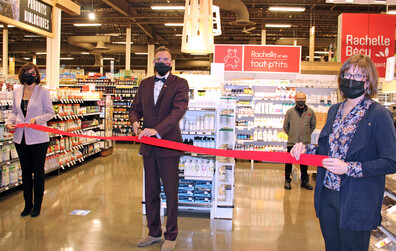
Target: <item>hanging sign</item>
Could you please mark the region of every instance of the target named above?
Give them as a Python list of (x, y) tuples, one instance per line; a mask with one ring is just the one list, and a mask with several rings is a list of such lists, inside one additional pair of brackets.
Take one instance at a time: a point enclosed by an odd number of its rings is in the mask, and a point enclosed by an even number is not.
[(301, 69), (301, 46), (282, 46), (260, 45), (215, 45), (214, 62), (217, 63), (224, 63), (225, 71), (234, 71), (259, 72), (282, 73), (300, 73)]
[(370, 57), (373, 61), (378, 70), (380, 77), (385, 77), (387, 58), (394, 54), (395, 46), (395, 23), (396, 19), (393, 15), (379, 14), (356, 14), (344, 13), (339, 16), (338, 43), (339, 45), (338, 58), (340, 58), (341, 62), (345, 62), (350, 56), (358, 54), (364, 54)]
[(69, 0), (0, 0), (0, 22), (18, 27), (25, 30), (47, 37), (54, 38), (53, 23), (52, 25), (54, 13), (53, 13), (55, 6), (63, 10), (72, 15), (80, 15), (80, 6)]

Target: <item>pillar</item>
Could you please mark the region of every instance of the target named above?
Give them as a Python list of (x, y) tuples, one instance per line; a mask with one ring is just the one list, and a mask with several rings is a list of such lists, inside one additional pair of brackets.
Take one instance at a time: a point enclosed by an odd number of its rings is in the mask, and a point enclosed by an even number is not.
[(266, 45), (266, 29), (264, 28), (262, 28), (261, 33), (261, 45)]
[(126, 55), (125, 60), (126, 58), (125, 66), (125, 70), (129, 70), (131, 69), (130, 65), (131, 59), (131, 24), (129, 21), (126, 30)]
[(47, 38), (46, 59), (46, 75), (47, 85), (55, 88), (59, 87), (59, 80), (60, 58), (60, 54), (61, 32), (61, 11), (58, 7), (54, 7), (53, 24), (54, 38)]
[(309, 61), (312, 62), (314, 61), (314, 57), (315, 41), (315, 26), (312, 26), (310, 29), (310, 34), (309, 51)]
[(149, 44), (148, 47), (147, 64), (147, 76), (151, 76), (154, 75), (154, 65), (153, 63), (155, 59), (154, 57), (155, 55), (155, 45), (153, 44)]
[(3, 55), (2, 59), (3, 71), (3, 76), (9, 75), (8, 74), (8, 40), (8, 29), (6, 28), (4, 29), (3, 30)]

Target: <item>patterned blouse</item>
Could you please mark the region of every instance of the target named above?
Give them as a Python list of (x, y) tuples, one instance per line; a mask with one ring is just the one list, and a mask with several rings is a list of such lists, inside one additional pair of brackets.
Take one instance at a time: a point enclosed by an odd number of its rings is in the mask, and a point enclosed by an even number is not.
[[(342, 116), (345, 104), (345, 100), (340, 106), (335, 117), (333, 125), (333, 133), (329, 137), (329, 157), (344, 160), (347, 154), (349, 147), (349, 145), (361, 120), (370, 106), (374, 102), (370, 99), (363, 98), (347, 115), (343, 121)], [(336, 191), (340, 191), (341, 179), (339, 175), (326, 171), (325, 177), (323, 183), (325, 187)], [(363, 174), (362, 167), (360, 162), (347, 162), (347, 176), (355, 178), (362, 178)], [(316, 150), (314, 145), (307, 145), (307, 154), (315, 154)]]

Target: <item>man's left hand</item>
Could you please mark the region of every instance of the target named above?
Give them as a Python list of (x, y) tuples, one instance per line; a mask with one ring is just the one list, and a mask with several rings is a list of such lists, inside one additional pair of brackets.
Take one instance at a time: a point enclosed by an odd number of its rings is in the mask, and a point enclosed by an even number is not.
[(154, 136), (158, 134), (158, 132), (154, 129), (145, 128), (143, 131), (141, 131), (138, 137), (139, 141), (143, 136), (151, 137), (149, 136)]

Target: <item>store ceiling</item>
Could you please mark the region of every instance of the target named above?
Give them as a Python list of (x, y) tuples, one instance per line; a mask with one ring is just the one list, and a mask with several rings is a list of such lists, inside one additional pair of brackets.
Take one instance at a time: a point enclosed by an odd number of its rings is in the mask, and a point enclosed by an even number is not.
[[(151, 5), (185, 5), (184, 0), (83, 0), (73, 0), (81, 6), (81, 16), (72, 16), (66, 13), (62, 12), (61, 45), (62, 57), (73, 57), (74, 60), (61, 61), (61, 64), (72, 67), (80, 67), (95, 71), (95, 60), (93, 55), (80, 55), (86, 49), (73, 45), (68, 42), (69, 37), (76, 36), (118, 35), (110, 38), (112, 42), (125, 41), (126, 26), (130, 23), (132, 30), (132, 51), (144, 52), (147, 44), (166, 45), (172, 49), (176, 63), (176, 69), (207, 69), (208, 64), (201, 61), (210, 61), (210, 56), (195, 56), (180, 53), (181, 37), (175, 35), (182, 33), (182, 27), (172, 27), (164, 26), (165, 22), (183, 23), (184, 11), (160, 11), (151, 9)], [(387, 10), (385, 5), (376, 5), (330, 4), (323, 0), (282, 0), (278, 1), (256, 0), (241, 0), (248, 9), (250, 19), (255, 25), (232, 25), (231, 23), (236, 20), (236, 14), (232, 11), (221, 8), (220, 12), (222, 35), (215, 37), (215, 44), (261, 44), (261, 29), (267, 23), (276, 23), (291, 24), (291, 28), (266, 28), (266, 44), (292, 44), (295, 39), (302, 45), (302, 60), (305, 60), (308, 53), (310, 25), (315, 25), (316, 34), (315, 50), (327, 50), (331, 45), (336, 47), (338, 18), (341, 13), (383, 13)], [(17, 57), (17, 65), (23, 64), (26, 60), (22, 58), (31, 56), (37, 52), (45, 51), (46, 45), (46, 39), (41, 37), (25, 37), (31, 33), (15, 28), (9, 28), (10, 55)], [(125, 56), (122, 50), (114, 50), (102, 54), (106, 57), (114, 57), (116, 62), (115, 67), (122, 69), (125, 63)], [(267, 8), (271, 6), (292, 6), (305, 7), (305, 11), (296, 13), (286, 12), (270, 12)], [(102, 23), (101, 27), (75, 27), (72, 23), (89, 23), (88, 14), (93, 9), (97, 19), (93, 22)], [(136, 69), (144, 69), (147, 63), (145, 55), (138, 55), (132, 54), (132, 67)], [(38, 64), (45, 65), (45, 56), (38, 56)], [(220, 1), (227, 6), (229, 0), (213, 0)], [(250, 32), (243, 32), (244, 28)]]

